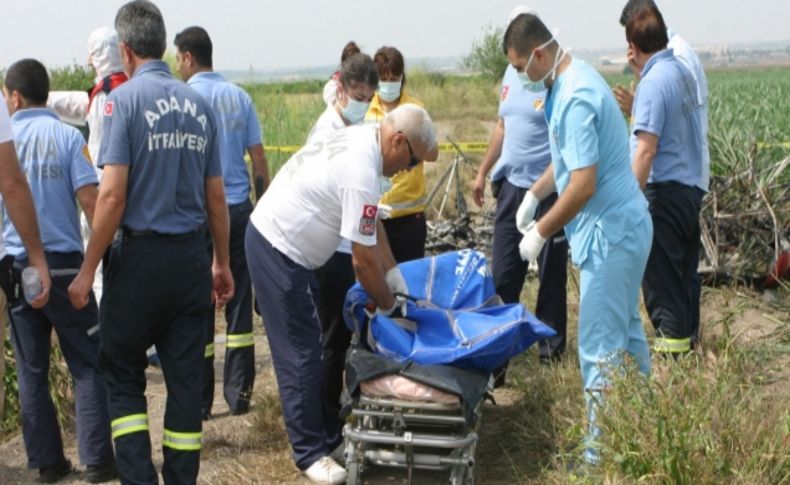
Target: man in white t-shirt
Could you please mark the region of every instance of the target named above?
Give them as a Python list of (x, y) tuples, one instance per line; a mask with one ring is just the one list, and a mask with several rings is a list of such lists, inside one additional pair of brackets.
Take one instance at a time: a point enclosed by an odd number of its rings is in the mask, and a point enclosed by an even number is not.
[(324, 264), (335, 251), (342, 238), (352, 242), (352, 261), (357, 278), (377, 305), (379, 314), (391, 315), (401, 307), (404, 301), (394, 293), (408, 293), (408, 288), (396, 265), (377, 215), (380, 176), (391, 176), (418, 164), (420, 160), (435, 160), (438, 154), (435, 130), (426, 111), (414, 105), (404, 105), (389, 113), (380, 125), (352, 126), (308, 143), (282, 167), (252, 214), (245, 241), (249, 268), (267, 334), (282, 404), (284, 419), (296, 464), (314, 483), (344, 483), (347, 473), (329, 456), (342, 442), (342, 436), (327, 427), (327, 408), (322, 397), (321, 327), (317, 317), (314, 270)]
[[(2, 194), (2, 201), (28, 253), (29, 264), (37, 269), (42, 283), (42, 293), (30, 303), (33, 308), (41, 308), (48, 302), (51, 283), (49, 271), (40, 237), (36, 212), (28, 183), (17, 158), (8, 111), (5, 103), (0, 103), (0, 194)], [(7, 296), (13, 289), (14, 284), (11, 279), (11, 269), (14, 258), (6, 255), (2, 234), (0, 234), (0, 296), (0, 416), (2, 415), (5, 396), (3, 382), (4, 370), (4, 349), (3, 344), (5, 337)]]

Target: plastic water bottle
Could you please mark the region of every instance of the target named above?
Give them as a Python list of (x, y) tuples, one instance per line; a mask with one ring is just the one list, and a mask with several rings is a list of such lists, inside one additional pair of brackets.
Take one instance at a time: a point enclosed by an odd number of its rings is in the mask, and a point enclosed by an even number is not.
[(37, 269), (29, 266), (24, 269), (21, 275), (23, 292), (25, 300), (30, 303), (42, 293), (42, 283)]

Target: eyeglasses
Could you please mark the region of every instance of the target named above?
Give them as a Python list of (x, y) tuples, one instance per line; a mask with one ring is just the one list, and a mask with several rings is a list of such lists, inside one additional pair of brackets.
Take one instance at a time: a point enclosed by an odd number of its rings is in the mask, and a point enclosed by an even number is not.
[[(420, 163), (420, 160), (415, 156), (411, 145), (408, 139), (404, 134), (404, 139), (406, 142), (410, 157), (408, 168), (412, 168), (416, 166)], [(403, 134), (403, 132), (398, 132), (402, 134)]]

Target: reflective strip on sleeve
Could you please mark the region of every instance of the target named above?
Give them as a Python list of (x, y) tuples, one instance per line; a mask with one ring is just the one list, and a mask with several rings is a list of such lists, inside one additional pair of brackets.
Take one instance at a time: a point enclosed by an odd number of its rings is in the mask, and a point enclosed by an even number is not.
[(227, 335), (227, 339), (226, 348), (236, 348), (249, 347), (254, 345), (254, 338), (253, 333), (249, 333), (239, 334), (231, 334)]
[(180, 432), (176, 432), (165, 429), (164, 428), (162, 446), (181, 451), (199, 451), (201, 448), (201, 432), (190, 433)]
[(205, 358), (214, 357), (215, 353), (214, 348), (214, 342), (207, 344), (205, 348), (204, 355)]
[(691, 349), (691, 339), (689, 338), (678, 339), (662, 338), (655, 338), (654, 345), (654, 351), (662, 353), (680, 353), (689, 352)]
[(146, 413), (129, 415), (116, 419), (111, 422), (112, 440), (131, 433), (149, 430), (148, 417)]

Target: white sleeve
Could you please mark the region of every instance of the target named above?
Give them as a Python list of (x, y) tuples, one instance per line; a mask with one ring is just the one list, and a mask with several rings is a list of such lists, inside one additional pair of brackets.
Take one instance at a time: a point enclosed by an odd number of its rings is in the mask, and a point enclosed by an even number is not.
[(8, 112), (7, 107), (5, 103), (0, 103), (3, 107), (0, 107), (0, 143), (4, 143), (13, 140), (13, 133)]
[(59, 116), (61, 120), (72, 125), (83, 126), (86, 124), (86, 119), (88, 107), (89, 99), (88, 93), (83, 91), (50, 91), (47, 103), (47, 107), (53, 110)]
[(325, 102), (328, 106), (333, 106), (337, 98), (337, 92), (338, 82), (333, 78), (328, 80), (323, 89), (323, 98)]
[(342, 214), (340, 235), (344, 238), (365, 246), (374, 246), (376, 242), (377, 205), (379, 194), (373, 192), (350, 188), (341, 188), (341, 194)]

